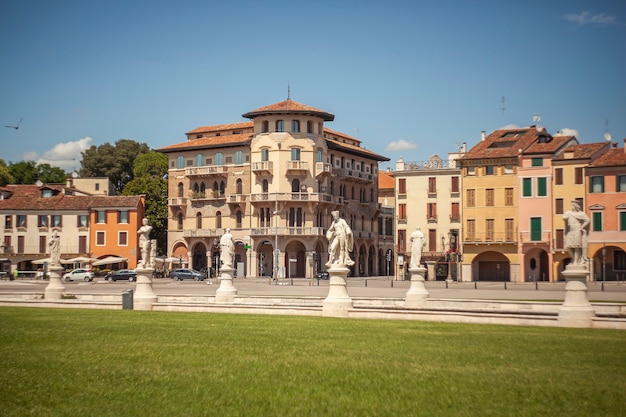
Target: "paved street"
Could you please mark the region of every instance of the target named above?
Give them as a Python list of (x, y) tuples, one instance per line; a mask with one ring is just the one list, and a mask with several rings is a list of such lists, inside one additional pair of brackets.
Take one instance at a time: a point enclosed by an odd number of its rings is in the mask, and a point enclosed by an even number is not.
[[(443, 299), (448, 298), (477, 299), (551, 300), (556, 301), (563, 300), (565, 293), (565, 283), (508, 283), (498, 282), (459, 283), (433, 282), (424, 283), (432, 298)], [(283, 280), (277, 285), (266, 278), (236, 278), (233, 282), (238, 295), (261, 295), (325, 297), (328, 293), (329, 280), (316, 281), (303, 279)], [(383, 276), (369, 278), (348, 278), (347, 283), (348, 292), (351, 297), (404, 298), (410, 286), (410, 281), (392, 281)], [(175, 282), (166, 277), (153, 280), (153, 288), (156, 294), (161, 295), (187, 294), (192, 295), (214, 295), (219, 286), (214, 279), (212, 286), (204, 282), (187, 281)], [(134, 289), (137, 283), (121, 282), (108, 282), (98, 278), (92, 283), (77, 282), (63, 282), (67, 294), (93, 293), (120, 293), (127, 289)], [(612, 282), (604, 283), (588, 283), (588, 299), (592, 301), (626, 302), (626, 283)], [(31, 292), (44, 292), (47, 281), (24, 280), (10, 281), (2, 280), (0, 284), (0, 293)]]

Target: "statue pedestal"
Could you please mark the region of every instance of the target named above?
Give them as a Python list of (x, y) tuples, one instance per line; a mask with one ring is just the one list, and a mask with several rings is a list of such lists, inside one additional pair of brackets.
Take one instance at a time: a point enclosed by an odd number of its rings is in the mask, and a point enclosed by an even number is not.
[(405, 307), (423, 307), (426, 303), (426, 299), (430, 296), (424, 285), (426, 268), (420, 267), (408, 268), (411, 275), (411, 284), (405, 298)]
[(64, 292), (65, 288), (62, 283), (62, 275), (63, 267), (59, 266), (48, 266), (49, 283), (45, 290), (45, 299), (50, 300), (56, 300), (61, 299)]
[(233, 276), (234, 268), (230, 267), (223, 267), (220, 269), (221, 277), (221, 282), (219, 287), (216, 292), (215, 301), (219, 303), (234, 303), (234, 297), (237, 293), (237, 291), (233, 284)]
[(595, 317), (595, 310), (589, 302), (587, 296), (587, 288), (585, 283), (589, 276), (589, 271), (584, 267), (573, 267), (569, 266), (563, 271), (563, 275), (566, 279), (567, 283), (565, 288), (566, 292), (564, 302), (560, 308), (558, 314), (558, 325), (566, 327), (591, 327), (593, 317)]
[(353, 307), (353, 302), (347, 291), (347, 286), (346, 279), (350, 270), (346, 267), (342, 265), (333, 265), (327, 269), (330, 276), (329, 279), (329, 291), (327, 296), (323, 303), (323, 316), (338, 317), (348, 317), (348, 310)]
[(136, 268), (137, 278), (137, 283), (135, 292), (133, 298), (133, 309), (138, 310), (152, 310), (154, 304), (157, 300), (157, 296), (154, 292), (152, 285), (152, 279), (154, 268), (143, 268), (140, 267)]

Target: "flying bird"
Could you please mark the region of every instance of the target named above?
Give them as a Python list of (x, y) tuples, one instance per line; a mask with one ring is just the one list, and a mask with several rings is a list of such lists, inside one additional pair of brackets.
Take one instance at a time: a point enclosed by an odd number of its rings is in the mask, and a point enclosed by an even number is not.
[(19, 129), (19, 127), (23, 119), (22, 117), (16, 125), (4, 125), (4, 127), (10, 128)]

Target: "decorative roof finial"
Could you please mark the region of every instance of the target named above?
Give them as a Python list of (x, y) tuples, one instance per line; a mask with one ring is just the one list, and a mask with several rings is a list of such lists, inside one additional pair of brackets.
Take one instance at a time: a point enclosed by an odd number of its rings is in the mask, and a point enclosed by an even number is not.
[(288, 81), (288, 95), (287, 100), (291, 100), (290, 95), (290, 84)]

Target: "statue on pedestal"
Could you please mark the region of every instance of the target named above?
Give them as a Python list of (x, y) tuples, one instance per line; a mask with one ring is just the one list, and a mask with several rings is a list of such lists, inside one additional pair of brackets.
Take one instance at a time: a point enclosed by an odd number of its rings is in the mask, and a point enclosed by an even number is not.
[(48, 244), (50, 251), (50, 266), (60, 266), (60, 238), (56, 231), (55, 231)]
[(346, 266), (350, 266), (354, 265), (354, 261), (351, 258), (349, 252), (353, 251), (354, 240), (352, 231), (350, 227), (344, 219), (339, 217), (339, 211), (332, 211), (333, 220), (327, 232), (326, 236), (329, 242), (329, 260), (326, 264), (327, 268), (334, 264)]
[(565, 247), (572, 258), (571, 265), (585, 265), (586, 258), (588, 228), (590, 221), (589, 217), (581, 210), (580, 205), (578, 201), (571, 201), (571, 210), (563, 214), (563, 218), (566, 222), (565, 239)]
[(151, 253), (151, 246), (150, 233), (153, 227), (148, 224), (148, 219), (143, 217), (142, 222), (142, 226), (137, 232), (139, 235), (139, 244), (141, 251), (141, 261), (137, 264), (141, 268), (145, 268), (151, 265), (150, 257)]
[(233, 266), (233, 260), (235, 252), (235, 247), (232, 235), (229, 228), (227, 228), (224, 235), (220, 238), (220, 247), (221, 251), (220, 254), (220, 258), (223, 267), (232, 268)]
[(423, 249), (426, 243), (424, 234), (421, 231), (419, 225), (414, 232), (410, 235), (411, 251), (411, 256), (409, 268), (412, 269), (417, 268), (421, 268), (421, 258)]

